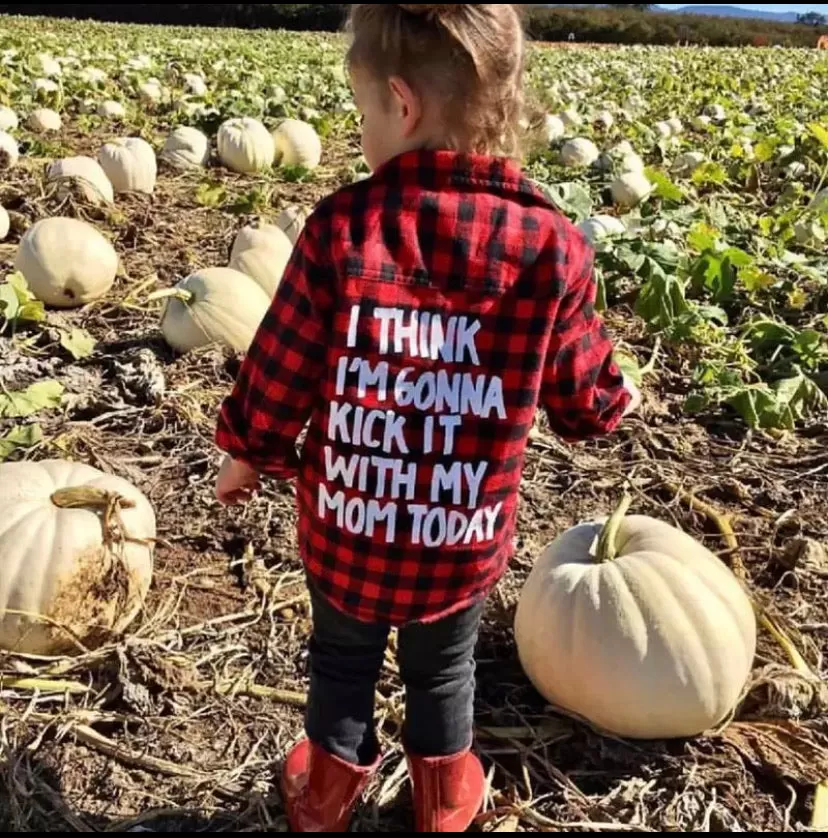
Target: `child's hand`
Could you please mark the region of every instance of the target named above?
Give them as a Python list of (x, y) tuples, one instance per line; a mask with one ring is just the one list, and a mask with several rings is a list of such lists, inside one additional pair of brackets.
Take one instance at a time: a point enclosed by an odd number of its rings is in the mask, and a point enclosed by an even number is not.
[(642, 404), (642, 395), (637, 385), (626, 375), (624, 375), (624, 383), (625, 389), (631, 394), (631, 401), (624, 413), (625, 417), (630, 415), (638, 411)]
[(227, 456), (222, 463), (216, 486), (216, 496), (220, 503), (226, 506), (233, 506), (248, 503), (252, 498), (254, 493), (262, 489), (258, 473), (248, 465)]

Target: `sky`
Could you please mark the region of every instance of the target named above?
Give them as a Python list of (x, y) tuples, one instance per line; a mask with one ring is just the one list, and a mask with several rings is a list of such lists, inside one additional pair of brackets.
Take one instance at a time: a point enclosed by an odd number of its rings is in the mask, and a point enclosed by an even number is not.
[[(718, 6), (733, 5), (749, 9), (756, 9), (765, 11), (784, 12), (800, 12), (817, 11), (828, 14), (828, 4), (745, 4), (741, 3), (723, 4), (700, 3), (695, 5), (703, 5)], [(680, 8), (689, 4), (659, 4), (667, 8)]]

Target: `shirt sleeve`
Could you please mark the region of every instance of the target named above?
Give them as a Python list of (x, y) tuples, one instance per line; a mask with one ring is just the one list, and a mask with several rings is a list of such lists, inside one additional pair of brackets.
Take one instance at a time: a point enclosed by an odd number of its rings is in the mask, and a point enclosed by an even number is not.
[(595, 310), (597, 287), (593, 271), (593, 253), (581, 236), (576, 233), (571, 235), (568, 246), (566, 294), (561, 303), (553, 331), (545, 365), (542, 398), (553, 431), (565, 439), (575, 441), (609, 433), (619, 424), (631, 400), (620, 370), (613, 360), (614, 348), (602, 320)]
[(309, 419), (326, 373), (329, 327), (334, 295), (335, 272), (332, 265), (318, 253), (314, 236), (310, 231), (312, 218), (298, 242), (270, 308), (261, 325), (244, 361), (232, 394), (224, 401), (220, 414), (216, 436), (217, 446), (234, 458), (245, 462), (260, 473), (279, 479), (289, 479), (298, 475), (297, 440)]

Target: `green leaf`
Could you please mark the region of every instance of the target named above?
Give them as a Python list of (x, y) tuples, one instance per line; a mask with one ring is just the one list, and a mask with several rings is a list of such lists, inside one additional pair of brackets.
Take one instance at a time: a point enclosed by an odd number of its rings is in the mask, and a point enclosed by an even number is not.
[(0, 286), (0, 314), (6, 321), (11, 322), (16, 320), (20, 309), (20, 304), (15, 290), (8, 284), (4, 284)]
[(676, 276), (666, 274), (661, 270), (652, 272), (651, 278), (642, 286), (636, 302), (636, 313), (644, 319), (651, 328), (662, 330), (669, 328), (675, 319), (688, 310), (689, 306), (685, 296), (685, 286)]
[(699, 252), (702, 252), (713, 249), (721, 237), (719, 231), (707, 224), (702, 222), (694, 226), (688, 235), (687, 243), (690, 248)]
[(222, 205), (226, 199), (227, 193), (225, 186), (220, 183), (205, 182), (199, 185), (196, 194), (196, 202), (201, 206), (212, 208), (216, 208)]
[(89, 333), (82, 329), (77, 328), (70, 331), (61, 331), (60, 343), (63, 349), (67, 351), (75, 360), (81, 360), (90, 357), (93, 353), (96, 345), (96, 341)]
[(762, 140), (755, 148), (755, 156), (757, 161), (761, 163), (767, 163), (774, 159), (779, 142), (773, 140)]
[(646, 168), (646, 175), (654, 187), (654, 195), (664, 200), (676, 203), (680, 203), (684, 201), (686, 196), (682, 189), (671, 180), (669, 176), (660, 170), (651, 168)]
[(589, 189), (582, 184), (573, 181), (546, 186), (545, 190), (555, 205), (563, 212), (579, 223), (587, 219), (592, 213), (593, 202)]
[(710, 185), (722, 185), (726, 183), (728, 179), (727, 172), (721, 164), (708, 161), (697, 168), (692, 175), (692, 180), (695, 184), (703, 186)]
[(58, 381), (49, 380), (31, 385), (26, 390), (8, 393), (0, 393), (0, 418), (22, 418), (30, 416), (42, 410), (53, 409), (60, 407), (64, 389)]
[(5, 461), (21, 450), (33, 447), (43, 441), (43, 435), (41, 427), (36, 424), (19, 426), (14, 428), (5, 435), (0, 436), (0, 462)]
[(828, 151), (828, 126), (825, 126), (818, 123), (811, 123), (808, 127), (813, 136), (817, 139), (824, 149)]
[(747, 266), (739, 272), (739, 278), (742, 284), (748, 292), (753, 293), (771, 288), (776, 282), (776, 278), (772, 275), (762, 270), (757, 265)]
[(630, 354), (620, 350), (616, 350), (614, 354), (614, 359), (617, 365), (624, 374), (637, 385), (641, 386), (643, 379), (643, 375), (637, 359)]

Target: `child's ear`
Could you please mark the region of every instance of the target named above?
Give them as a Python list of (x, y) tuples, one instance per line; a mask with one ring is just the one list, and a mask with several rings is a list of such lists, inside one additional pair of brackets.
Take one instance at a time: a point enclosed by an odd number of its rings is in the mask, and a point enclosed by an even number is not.
[(402, 132), (404, 137), (409, 137), (415, 134), (419, 127), (423, 114), (423, 106), (420, 97), (406, 81), (400, 77), (394, 76), (388, 81), (392, 99), (392, 108), (402, 124)]

